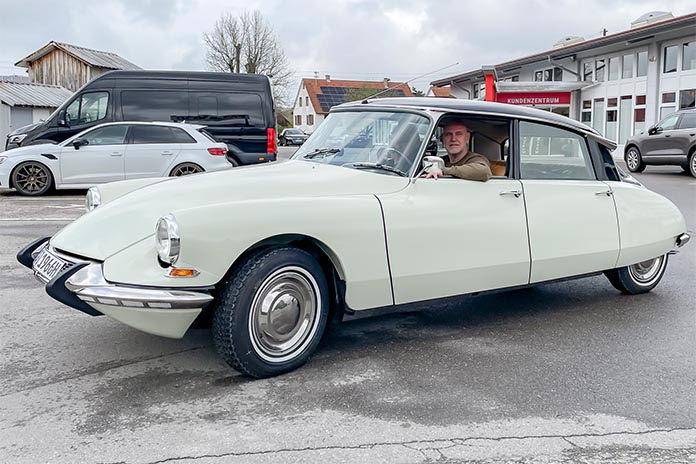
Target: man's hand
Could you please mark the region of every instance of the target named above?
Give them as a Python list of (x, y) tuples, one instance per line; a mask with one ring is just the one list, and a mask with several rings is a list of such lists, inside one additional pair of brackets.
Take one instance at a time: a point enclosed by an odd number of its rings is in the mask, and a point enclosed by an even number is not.
[(430, 172), (425, 174), (420, 177), (425, 178), (435, 178), (437, 181), (438, 177), (445, 175), (441, 172), (443, 171), (437, 171), (433, 172)]

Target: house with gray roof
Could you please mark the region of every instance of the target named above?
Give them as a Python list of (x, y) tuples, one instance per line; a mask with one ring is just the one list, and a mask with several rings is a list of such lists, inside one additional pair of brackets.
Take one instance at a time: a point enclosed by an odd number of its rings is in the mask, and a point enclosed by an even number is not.
[(46, 45), (18, 61), (14, 66), (27, 68), (30, 80), (34, 83), (61, 86), (74, 92), (95, 77), (108, 71), (115, 70), (138, 70), (142, 68), (114, 53), (96, 50), (59, 42), (52, 41)]

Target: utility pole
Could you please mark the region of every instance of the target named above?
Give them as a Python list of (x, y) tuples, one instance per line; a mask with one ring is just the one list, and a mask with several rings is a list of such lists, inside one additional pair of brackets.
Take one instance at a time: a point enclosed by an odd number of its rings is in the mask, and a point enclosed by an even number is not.
[(240, 66), (241, 48), (242, 44), (236, 44), (234, 45), (235, 49), (235, 72), (238, 73), (240, 72)]

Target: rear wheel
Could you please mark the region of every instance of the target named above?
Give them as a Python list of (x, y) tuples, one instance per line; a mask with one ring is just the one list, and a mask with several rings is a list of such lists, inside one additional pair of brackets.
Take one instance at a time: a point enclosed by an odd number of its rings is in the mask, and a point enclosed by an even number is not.
[(642, 159), (640, 152), (636, 147), (630, 147), (626, 153), (624, 158), (628, 169), (632, 172), (643, 172), (646, 166)]
[(694, 177), (696, 177), (696, 150), (694, 150), (690, 155), (689, 160), (688, 169), (684, 169), (687, 170)]
[(183, 163), (178, 165), (171, 171), (170, 176), (174, 177), (175, 176), (181, 176), (203, 172), (204, 172), (204, 169), (198, 165), (194, 163)]
[(605, 271), (606, 276), (610, 282), (615, 288), (623, 293), (630, 294), (635, 294), (646, 293), (650, 291), (659, 283), (665, 272), (668, 259), (666, 254), (661, 256), (631, 265), (616, 269)]
[(325, 276), (318, 262), (308, 252), (290, 247), (263, 249), (252, 255), (239, 267), (235, 270), (222, 291), (213, 316), (213, 332), (215, 345), (220, 354), (231, 367), (246, 375), (257, 378), (271, 377), (293, 370), (305, 363), (316, 348), (325, 329), (329, 311), (329, 287)]
[(47, 193), (51, 188), (53, 184), (53, 179), (50, 170), (44, 165), (37, 162), (30, 161), (19, 164), (14, 170), (11, 177), (12, 185), (20, 194), (30, 196), (38, 196)]

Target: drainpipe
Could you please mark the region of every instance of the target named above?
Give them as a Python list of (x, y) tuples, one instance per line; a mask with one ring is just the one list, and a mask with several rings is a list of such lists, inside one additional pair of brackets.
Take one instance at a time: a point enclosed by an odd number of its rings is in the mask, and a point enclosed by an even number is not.
[(497, 74), (494, 66), (488, 65), (482, 67), (482, 71), (484, 72), (485, 84), (486, 86), (485, 101), (493, 102), (497, 102), (497, 92), (495, 84), (497, 80)]

